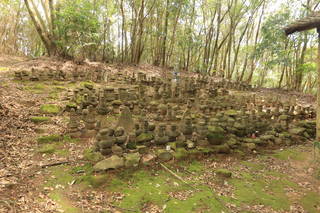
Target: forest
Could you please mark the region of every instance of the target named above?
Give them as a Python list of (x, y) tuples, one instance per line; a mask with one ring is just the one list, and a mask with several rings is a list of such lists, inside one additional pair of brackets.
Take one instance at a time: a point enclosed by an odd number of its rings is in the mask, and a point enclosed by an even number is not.
[(258, 86), (277, 87), (312, 93), (315, 85), (317, 35), (315, 30), (306, 32), (292, 36), (287, 39), (282, 30), (288, 23), (300, 17), (304, 17), (316, 10), (319, 6), (319, 2), (315, 0), (302, 1), (238, 0), (170, 0), (164, 1), (102, 0), (86, 1), (82, 0), (68, 1), (59, 1), (55, 4), (51, 1), (40, 1), (34, 0), (24, 1), (16, 0), (8, 1), (2, 0), (1, 6), (1, 52), (8, 54), (14, 53), (36, 57), (43, 55), (58, 56), (69, 58), (85, 58), (112, 63), (141, 64), (151, 64), (157, 66), (174, 68), (188, 72), (203, 72), (221, 76), (230, 79), (247, 82)]
[(320, 212), (320, 49), (320, 0), (0, 0), (0, 213), (35, 212), (54, 213), (58, 212), (75, 213), (162, 213), (316, 213)]

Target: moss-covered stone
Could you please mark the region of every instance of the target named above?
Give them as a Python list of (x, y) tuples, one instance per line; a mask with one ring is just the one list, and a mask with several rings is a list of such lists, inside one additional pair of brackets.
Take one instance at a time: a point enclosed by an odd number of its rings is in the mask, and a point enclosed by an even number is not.
[(58, 114), (60, 110), (60, 107), (56, 105), (50, 104), (45, 104), (41, 106), (40, 109), (41, 112), (47, 114)]
[(67, 103), (65, 107), (65, 110), (68, 112), (72, 111), (70, 110), (72, 109), (76, 110), (77, 108), (77, 104), (75, 103), (70, 103), (72, 102), (68, 103)]
[(217, 169), (216, 171), (215, 169), (215, 174), (220, 177), (225, 178), (231, 178), (232, 174), (233, 173), (229, 170), (225, 169)]
[(62, 139), (64, 138), (59, 135), (50, 135), (46, 136), (42, 136), (37, 139), (37, 142), (40, 144), (50, 143), (54, 142), (58, 142), (64, 140)]
[(154, 139), (154, 135), (151, 133), (143, 133), (139, 135), (136, 139), (136, 143), (139, 144), (143, 143), (148, 142)]
[(83, 155), (83, 159), (92, 162), (90, 163), (95, 163), (100, 161), (104, 158), (102, 154), (100, 152), (96, 152), (91, 149), (86, 149), (88, 150), (84, 150)]
[(225, 115), (230, 116), (237, 116), (238, 114), (239, 113), (235, 110), (228, 110), (224, 112)]
[(47, 122), (51, 120), (49, 117), (35, 116), (33, 117), (31, 117), (30, 120), (34, 123), (39, 124), (37, 123), (42, 123)]

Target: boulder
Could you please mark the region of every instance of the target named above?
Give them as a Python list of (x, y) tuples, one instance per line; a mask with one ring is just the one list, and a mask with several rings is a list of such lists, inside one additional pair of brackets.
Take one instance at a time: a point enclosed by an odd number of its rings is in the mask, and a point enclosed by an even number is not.
[(116, 169), (124, 166), (124, 159), (116, 155), (114, 155), (110, 157), (99, 162), (94, 165), (93, 169), (97, 172), (104, 171), (110, 169)]

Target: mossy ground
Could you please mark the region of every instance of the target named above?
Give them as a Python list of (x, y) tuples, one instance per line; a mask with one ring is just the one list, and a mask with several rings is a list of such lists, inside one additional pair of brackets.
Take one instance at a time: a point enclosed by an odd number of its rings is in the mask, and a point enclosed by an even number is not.
[(279, 159), (282, 160), (291, 160), (289, 159), (296, 160), (303, 160), (305, 156), (303, 156), (305, 155), (297, 150), (293, 149), (284, 149), (286, 150), (279, 151), (272, 155), (274, 156), (274, 157)]
[[(67, 187), (70, 182), (74, 181), (80, 187), (92, 190), (100, 190), (122, 194), (123, 198), (112, 203), (121, 209), (128, 210), (123, 212), (144, 212), (144, 207), (151, 204), (156, 206), (161, 210), (168, 213), (209, 212), (256, 212), (250, 210), (250, 207), (257, 206), (277, 212), (282, 212), (289, 211), (291, 207), (295, 204), (302, 206), (306, 211), (313, 213), (318, 212), (320, 205), (319, 194), (315, 191), (300, 186), (297, 181), (285, 172), (274, 170), (267, 165), (267, 160), (271, 158), (281, 162), (287, 158), (277, 158), (280, 156), (296, 152), (296, 149), (288, 150), (277, 152), (276, 155), (258, 157), (258, 160), (248, 161), (238, 161), (234, 166), (226, 168), (220, 167), (217, 160), (217, 168), (209, 166), (208, 161), (192, 159), (177, 162), (175, 167), (173, 164), (165, 164), (168, 168), (184, 179), (187, 184), (183, 183), (168, 172), (159, 167), (132, 169), (128, 169), (116, 172), (110, 172), (99, 174), (95, 174), (92, 169), (93, 163), (89, 161), (81, 166), (63, 166), (57, 167), (51, 170), (52, 174), (55, 177), (46, 183), (51, 186), (59, 184)], [(64, 200), (63, 194), (59, 194), (55, 189), (52, 195), (62, 206), (66, 204), (65, 209), (70, 208), (68, 199)], [(219, 176), (213, 175), (218, 170), (232, 172), (232, 177), (221, 180)], [(220, 192), (219, 187), (213, 187), (220, 184), (222, 188), (229, 187), (233, 195)], [(300, 196), (293, 197), (288, 194), (289, 190), (299, 192)], [(227, 208), (231, 204), (236, 210)], [(183, 195), (182, 198), (174, 194)], [(89, 149), (85, 154), (91, 153)], [(305, 158), (300, 158), (297, 160), (305, 160)]]
[(47, 136), (41, 136), (37, 138), (37, 141), (39, 145), (38, 149), (36, 151), (37, 153), (44, 154), (52, 154), (54, 153), (58, 155), (66, 157), (69, 153), (70, 154), (68, 149), (65, 149), (64, 146), (67, 143), (75, 143), (79, 141), (76, 139), (74, 139), (66, 135), (65, 136), (57, 135), (49, 135)]

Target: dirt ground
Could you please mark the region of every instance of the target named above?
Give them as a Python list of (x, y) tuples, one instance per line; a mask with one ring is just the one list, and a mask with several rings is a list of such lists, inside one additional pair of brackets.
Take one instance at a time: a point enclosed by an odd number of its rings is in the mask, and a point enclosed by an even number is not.
[[(82, 83), (58, 82), (21, 82), (13, 80), (12, 70), (19, 66), (27, 66), (40, 62), (46, 64), (48, 59), (33, 60), (17, 57), (1, 56), (0, 61), (0, 212), (65, 212), (69, 213), (86, 212), (164, 212), (171, 213), (204, 212), (220, 213), (233, 212), (263, 212), (268, 213), (277, 212), (282, 213), (286, 212), (299, 213), (307, 212), (314, 213), (320, 212), (320, 152), (314, 149), (311, 141), (303, 145), (286, 147), (276, 150), (267, 150), (263, 153), (256, 153), (248, 156), (241, 153), (237, 156), (219, 155), (197, 155), (187, 159), (165, 164), (176, 176), (164, 169), (161, 165), (156, 163), (149, 166), (127, 170), (111, 171), (97, 174), (92, 171), (92, 163), (88, 157), (88, 151), (93, 146), (94, 140), (75, 140), (64, 135), (68, 118), (61, 114), (51, 114), (46, 122), (32, 122), (32, 116), (44, 116), (38, 111), (43, 104), (52, 104), (62, 107), (66, 102), (63, 98), (67, 91)], [(112, 65), (111, 69), (131, 71), (135, 69), (139, 69), (147, 72), (151, 70), (160, 75), (162, 71), (151, 67), (125, 67)], [(56, 143), (39, 143), (47, 135), (63, 135)], [(307, 104), (311, 104), (314, 99), (298, 94), (297, 98), (302, 98)], [(278, 95), (288, 95), (282, 92)]]

